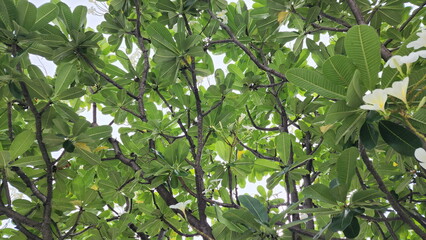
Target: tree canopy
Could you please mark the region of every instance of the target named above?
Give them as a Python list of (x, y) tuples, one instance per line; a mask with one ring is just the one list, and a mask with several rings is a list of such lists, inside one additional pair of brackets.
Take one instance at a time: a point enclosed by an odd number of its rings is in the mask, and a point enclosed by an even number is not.
[[(37, 7), (29, 0), (0, 0), (0, 218), (3, 222), (0, 239), (204, 239), (208, 240), (283, 239), (426, 239), (426, 56), (425, 1), (375, 0), (255, 0), (251, 7), (241, 0), (233, 4), (222, 0), (98, 0), (96, 4), (104, 16), (103, 22), (94, 29), (87, 27), (88, 8), (84, 5), (73, 8), (57, 0)], [(47, 74), (33, 56), (38, 56), (56, 67), (55, 74)], [(242, 194), (240, 190), (248, 185), (257, 187), (255, 194)], [(100, 124), (99, 118), (112, 118), (111, 124)], [(225, 68), (214, 67), (222, 55)], [(286, 190), (273, 192), (278, 187)]]

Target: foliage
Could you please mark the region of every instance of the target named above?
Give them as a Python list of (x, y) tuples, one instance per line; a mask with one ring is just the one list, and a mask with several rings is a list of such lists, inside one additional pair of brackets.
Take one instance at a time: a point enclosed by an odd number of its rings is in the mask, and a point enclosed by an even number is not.
[[(228, 3), (224, 0), (121, 0), (97, 1), (107, 6), (103, 22), (95, 29), (86, 28), (88, 8), (81, 5), (73, 9), (58, 0), (37, 7), (26, 0), (0, 0), (0, 219), (14, 222), (0, 230), (1, 238), (31, 239), (182, 239), (197, 236), (204, 239), (320, 239), (341, 238), (426, 239), (426, 172), (415, 157), (424, 155), (421, 149), (426, 147), (426, 80), (425, 55), (424, 1), (374, 0), (321, 1), (301, 0), (255, 0), (251, 9), (243, 1)], [(55, 76), (47, 76), (32, 59), (35, 54), (56, 65)], [(214, 55), (223, 55), (227, 69), (215, 68)], [(257, 186), (258, 194), (238, 194), (244, 186)], [(100, 125), (98, 119), (105, 116), (113, 117), (110, 125)], [(273, 195), (273, 188), (283, 187), (285, 191)], [(93, 116), (85, 117), (81, 111), (89, 111)], [(11, 193), (19, 193), (25, 197), (15, 198)], [(112, 137), (113, 128), (119, 133)]]

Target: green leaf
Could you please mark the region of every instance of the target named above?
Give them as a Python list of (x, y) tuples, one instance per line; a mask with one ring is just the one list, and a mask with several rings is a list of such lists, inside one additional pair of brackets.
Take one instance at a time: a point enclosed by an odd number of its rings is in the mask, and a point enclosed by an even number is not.
[(415, 149), (422, 147), (422, 143), (420, 139), (414, 134), (409, 130), (395, 123), (385, 120), (379, 121), (379, 130), (382, 137), (384, 141), (394, 149), (394, 150), (403, 155), (409, 156), (413, 156)]
[(238, 197), (238, 198), (242, 205), (248, 209), (255, 217), (263, 223), (268, 223), (268, 219), (269, 219), (267, 210), (265, 206), (258, 200), (250, 196), (246, 195), (242, 195)]
[(352, 80), (352, 78), (356, 68), (352, 62), (348, 57), (340, 55), (336, 55), (327, 59), (324, 63), (322, 67), (323, 67), (323, 72), (325, 76), (330, 81), (340, 85), (347, 86)]
[(30, 130), (29, 130), (22, 132), (16, 136), (12, 143), (10, 147), (10, 155), (11, 159), (14, 159), (21, 155), (28, 150), (29, 150), (35, 139), (35, 133)]
[(345, 99), (346, 92), (344, 87), (335, 84), (327, 80), (319, 73), (313, 70), (307, 69), (300, 69), (294, 68), (287, 71), (286, 75), (289, 81), (298, 86), (307, 90), (317, 93), (323, 97), (339, 99)]
[(345, 47), (348, 57), (352, 60), (356, 67), (360, 70), (361, 74), (361, 81), (366, 88), (370, 90), (374, 89), (379, 80), (378, 78), (378, 74), (380, 66), (380, 47), (380, 43), (379, 38), (374, 28), (366, 25), (356, 25), (349, 30), (345, 39)]
[(72, 131), (73, 135), (76, 136), (84, 132), (89, 128), (91, 124), (86, 120), (82, 118), (75, 122)]
[(342, 213), (337, 216), (332, 218), (331, 225), (330, 223), (329, 229), (334, 232), (341, 231), (342, 231), (348, 227), (351, 223), (353, 220), (354, 216), (354, 212), (349, 209), (345, 208)]
[(325, 117), (325, 124), (331, 124), (342, 120), (349, 116), (350, 116), (359, 111), (359, 110), (360, 109), (347, 106), (345, 101), (338, 101), (331, 105), (331, 106), (327, 112), (327, 113)]
[(321, 202), (332, 204), (336, 204), (336, 201), (332, 193), (328, 187), (322, 184), (314, 184), (302, 190), (302, 193), (305, 197), (320, 201)]
[(176, 12), (177, 10), (177, 8), (175, 4), (169, 0), (159, 0), (157, 4), (156, 5), (159, 10), (171, 12)]
[(168, 146), (164, 152), (164, 157), (166, 160), (170, 165), (179, 164), (183, 162), (185, 162), (185, 158), (186, 158), (189, 152), (189, 146), (186, 141), (185, 139), (180, 139), (173, 142), (173, 143)]
[(80, 6), (75, 7), (74, 11), (73, 12), (72, 23), (73, 29), (78, 30), (82, 28), (83, 28), (86, 23), (87, 8), (88, 7), (79, 5)]
[(254, 162), (255, 165), (264, 167), (268, 169), (268, 170), (272, 169), (275, 170), (279, 170), (281, 169), (278, 162), (268, 160), (264, 159), (256, 159)]
[(363, 145), (368, 149), (372, 149), (377, 145), (378, 137), (379, 136), (378, 132), (372, 124), (366, 121), (363, 125), (360, 130), (360, 139)]
[(305, 22), (305, 28), (311, 24), (312, 23), (316, 21), (321, 10), (321, 8), (317, 6), (314, 6), (309, 8)]
[(8, 165), (11, 160), (10, 152), (8, 151), (0, 151), (0, 168), (4, 168)]
[(355, 238), (359, 235), (360, 231), (360, 226), (358, 221), (356, 217), (353, 217), (351, 223), (343, 230), (345, 237), (350, 238)]
[(291, 138), (289, 134), (287, 133), (280, 133), (279, 135), (275, 137), (275, 143), (278, 155), (283, 161), (284, 163), (288, 162), (290, 156), (291, 146)]
[(37, 14), (37, 9), (34, 4), (31, 3), (26, 0), (20, 0), (17, 5), (18, 15), (18, 24), (24, 27), (25, 29), (30, 30), (34, 23), (35, 23)]
[(151, 36), (151, 40), (155, 47), (158, 48), (163, 48), (163, 47), (176, 54), (177, 56), (179, 53), (171, 34), (167, 28), (166, 28), (162, 25), (158, 23), (152, 23), (148, 26), (147, 31), (150, 36)]
[(65, 141), (64, 141), (62, 145), (66, 152), (70, 152), (70, 153), (74, 152), (75, 148), (74, 144), (71, 142), (73, 141), (67, 140)]
[(22, 157), (10, 164), (11, 166), (24, 167), (33, 166), (33, 167), (37, 166), (41, 166), (45, 164), (45, 163), (42, 157), (40, 156), (29, 156), (27, 157)]
[(235, 223), (239, 223), (253, 229), (259, 229), (260, 224), (254, 220), (253, 215), (247, 210), (243, 208), (239, 208), (241, 209), (235, 209), (227, 210), (229, 211), (223, 213), (223, 217), (230, 221), (232, 221)]
[(37, 16), (34, 25), (33, 25), (31, 30), (39, 30), (44, 27), (58, 16), (59, 10), (57, 6), (55, 4), (51, 3), (47, 3), (40, 6), (37, 10)]
[(346, 184), (350, 186), (352, 179), (355, 174), (356, 162), (357, 158), (359, 155), (357, 148), (353, 147), (352, 147), (343, 151), (340, 155), (337, 161), (336, 165), (337, 177), (340, 184)]
[(59, 100), (66, 100), (78, 98), (82, 97), (82, 96), (87, 92), (82, 89), (77, 87), (72, 87), (68, 89), (67, 89), (60, 93), (60, 94), (58, 97)]
[(347, 105), (352, 107), (357, 108), (362, 104), (364, 103), (362, 99), (363, 96), (366, 91), (365, 87), (361, 84), (360, 75), (359, 69), (358, 71), (357, 69), (354, 73), (352, 80), (349, 85), (347, 92), (346, 99)]
[(112, 131), (112, 127), (110, 126), (97, 126), (95, 127), (89, 128), (86, 132), (87, 135), (91, 138), (95, 140), (98, 140), (102, 138), (106, 138), (111, 136)]
[(99, 165), (101, 162), (101, 158), (97, 155), (93, 153), (79, 148), (75, 148), (75, 153), (77, 153), (77, 155), (88, 163), (88, 164), (93, 165)]
[(352, 195), (351, 202), (354, 203), (363, 202), (371, 200), (379, 197), (383, 197), (384, 196), (382, 192), (374, 189), (370, 189), (366, 190), (359, 190)]
[(74, 80), (77, 74), (77, 70), (74, 65), (75, 64), (69, 63), (63, 63), (58, 66), (57, 73), (57, 78), (55, 82), (55, 95), (59, 95), (62, 92), (67, 89)]
[(216, 205), (214, 206), (216, 215), (219, 222), (225, 224), (230, 230), (241, 233), (245, 231), (246, 229), (246, 228), (240, 225), (240, 226), (231, 221), (230, 221), (223, 217), (223, 213), (219, 206)]

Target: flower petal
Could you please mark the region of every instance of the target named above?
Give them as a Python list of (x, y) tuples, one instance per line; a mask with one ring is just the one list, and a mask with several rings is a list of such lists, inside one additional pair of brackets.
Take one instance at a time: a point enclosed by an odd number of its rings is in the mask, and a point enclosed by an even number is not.
[(426, 150), (422, 148), (417, 148), (415, 151), (414, 155), (418, 161), (419, 161), (424, 164), (426, 164)]

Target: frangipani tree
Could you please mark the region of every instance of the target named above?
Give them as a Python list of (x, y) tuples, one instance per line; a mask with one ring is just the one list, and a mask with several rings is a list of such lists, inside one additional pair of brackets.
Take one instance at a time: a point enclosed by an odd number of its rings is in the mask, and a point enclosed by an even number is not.
[[(0, 230), (2, 238), (25, 239), (180, 239), (196, 237), (209, 240), (264, 239), (326, 239), (335, 238), (426, 239), (425, 197), (426, 191), (425, 153), (426, 113), (426, 90), (424, 1), (308, 1), (255, 0), (252, 7), (240, 2), (192, 0), (118, 0), (102, 1), (107, 7), (103, 22), (95, 29), (86, 28), (87, 7), (79, 6), (73, 9), (58, 0), (37, 7), (27, 0), (0, 0), (0, 166), (1, 170), (0, 201), (1, 218), (13, 222)], [(55, 76), (48, 76), (30, 59), (34, 54), (57, 65)], [(214, 55), (223, 55), (227, 69), (215, 68)], [(257, 194), (241, 194), (241, 188), (249, 185), (257, 186)], [(98, 117), (109, 116), (114, 120), (108, 125), (99, 125)], [(141, 56), (134, 61), (129, 58), (136, 50)], [(286, 192), (274, 193), (272, 189), (282, 186)], [(112, 126), (117, 127), (119, 136), (112, 136)], [(93, 113), (89, 118), (80, 114), (83, 110)], [(22, 198), (13, 198), (12, 192), (21, 193)], [(327, 34), (330, 41), (324, 42), (322, 33)]]

